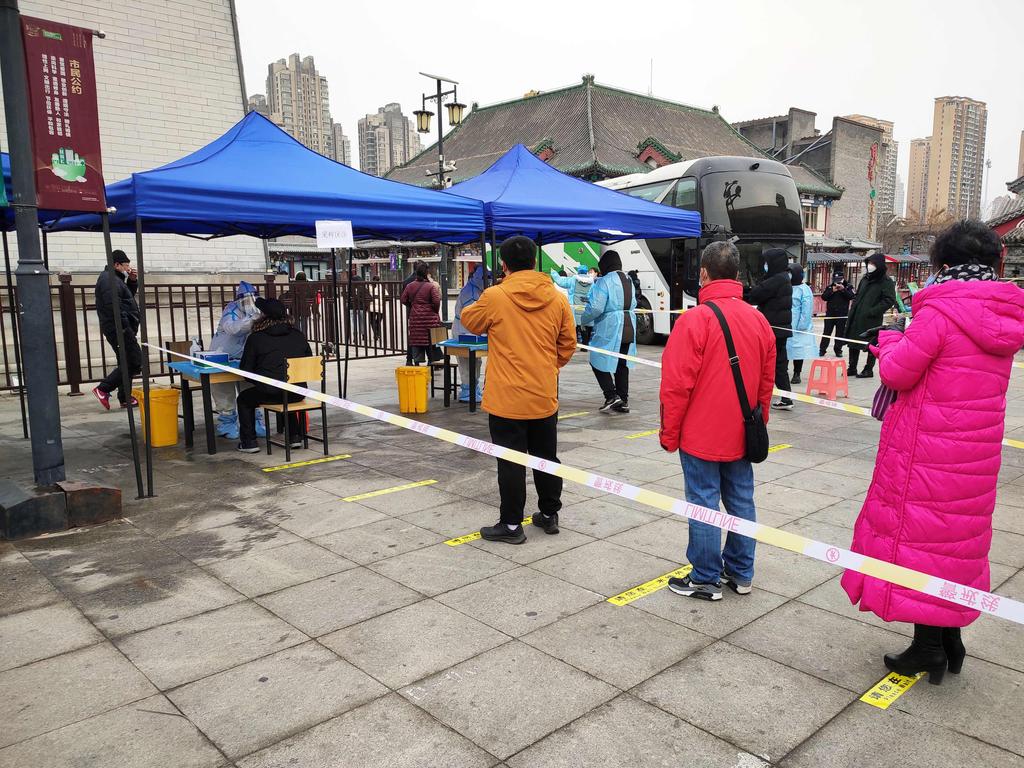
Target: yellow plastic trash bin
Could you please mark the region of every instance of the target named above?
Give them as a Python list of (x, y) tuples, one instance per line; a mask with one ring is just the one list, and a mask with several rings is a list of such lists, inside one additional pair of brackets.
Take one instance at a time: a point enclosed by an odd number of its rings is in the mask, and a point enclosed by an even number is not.
[[(152, 409), (150, 417), (152, 434), (151, 446), (156, 447), (164, 447), (176, 445), (178, 441), (178, 415), (179, 391), (175, 389), (159, 387), (150, 387), (149, 399)], [(145, 440), (145, 403), (142, 389), (135, 389), (132, 393), (139, 403), (139, 417), (142, 428), (143, 437)]]
[(396, 379), (398, 387), (400, 413), (427, 413), (427, 395), (430, 376), (430, 371), (429, 367), (405, 366), (396, 368)]

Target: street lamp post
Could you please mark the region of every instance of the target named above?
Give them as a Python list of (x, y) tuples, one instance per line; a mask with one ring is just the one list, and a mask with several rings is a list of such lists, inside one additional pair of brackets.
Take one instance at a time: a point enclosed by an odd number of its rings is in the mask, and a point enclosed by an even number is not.
[[(465, 104), (459, 103), (457, 95), (457, 81), (443, 77), (420, 72), (420, 74), (436, 81), (436, 93), (429, 95), (423, 93), (421, 110), (414, 111), (418, 132), (426, 134), (430, 132), (430, 120), (434, 113), (426, 109), (426, 101), (436, 101), (438, 113), (438, 139), (437, 143), (438, 155), (437, 187), (440, 191), (446, 188), (445, 177), (445, 166), (443, 148), (443, 121), (441, 117), (441, 110), (445, 96), (452, 96), (452, 101), (444, 105), (448, 113), (449, 124), (454, 127), (461, 123)], [(448, 315), (447, 256), (444, 252), (442, 245), (439, 271), (440, 287), (442, 298), (442, 319), (447, 323)], [(443, 90), (446, 83), (453, 87), (449, 90)]]

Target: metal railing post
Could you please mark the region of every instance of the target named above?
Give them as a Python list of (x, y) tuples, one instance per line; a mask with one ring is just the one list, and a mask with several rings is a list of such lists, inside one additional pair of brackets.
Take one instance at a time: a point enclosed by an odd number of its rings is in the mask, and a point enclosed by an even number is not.
[(80, 388), (82, 382), (81, 361), (78, 333), (77, 311), (71, 274), (63, 272), (58, 275), (58, 305), (60, 314), (65, 365), (67, 374), (67, 380), (71, 388), (70, 395), (75, 396), (83, 395)]

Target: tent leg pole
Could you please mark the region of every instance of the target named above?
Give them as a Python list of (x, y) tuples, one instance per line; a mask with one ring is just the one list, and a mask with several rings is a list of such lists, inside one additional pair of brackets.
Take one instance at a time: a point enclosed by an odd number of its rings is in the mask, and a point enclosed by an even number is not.
[[(131, 380), (125, 348), (124, 328), (122, 323), (120, 295), (116, 283), (112, 285), (113, 311), (115, 326), (115, 337), (118, 349), (117, 360), (121, 372), (122, 386), (129, 405), (126, 409), (128, 418), (129, 429), (138, 494), (137, 498), (142, 499), (145, 495), (143, 484), (133, 409), (130, 405), (131, 399)], [(110, 272), (108, 279), (113, 280), (120, 279), (115, 276), (108, 212), (104, 211), (101, 215), (102, 227), (107, 260), (107, 267)]]
[(2, 231), (2, 239), (7, 286), (8, 300), (11, 311), (13, 341), (15, 361), (15, 369), (18, 382), (17, 386), (21, 415), (23, 434), (24, 439), (29, 439), (28, 424), (25, 397), (24, 381), (21, 362), (20, 341), (20, 332), (16, 302), (14, 291), (13, 278), (11, 270), (9, 245), (7, 233)]
[[(351, 321), (345, 323), (345, 330), (344, 334), (345, 346), (345, 352), (342, 397), (347, 399), (347, 391), (350, 349)], [(352, 296), (352, 285), (353, 273), (352, 269), (353, 249), (349, 247), (347, 261), (347, 274), (348, 278), (346, 294), (345, 311), (350, 312)]]
[(498, 244), (496, 238), (496, 234), (493, 227), (490, 232), (491, 252), (491, 266), (496, 274), (501, 268), (498, 253)]
[(137, 217), (135, 221), (135, 240), (138, 271), (138, 289), (137, 296), (140, 309), (140, 328), (143, 344), (142, 369), (143, 399), (145, 404), (144, 417), (144, 428), (147, 498), (155, 495), (153, 489), (154, 482), (152, 445), (151, 438), (151, 423), (152, 417), (150, 395), (150, 354), (148, 344), (148, 335), (146, 314), (144, 258), (142, 236), (142, 220)]
[(486, 240), (485, 236), (482, 232), (480, 236), (481, 260), (481, 266), (483, 270), (482, 275), (482, 283), (485, 290), (487, 287), (487, 269), (486, 246)]
[(343, 396), (342, 385), (342, 359), (339, 347), (341, 340), (341, 304), (338, 286), (337, 263), (337, 249), (331, 249), (331, 269), (332, 273), (333, 301), (335, 319), (334, 328), (336, 368), (338, 383), (338, 392), (339, 396)]

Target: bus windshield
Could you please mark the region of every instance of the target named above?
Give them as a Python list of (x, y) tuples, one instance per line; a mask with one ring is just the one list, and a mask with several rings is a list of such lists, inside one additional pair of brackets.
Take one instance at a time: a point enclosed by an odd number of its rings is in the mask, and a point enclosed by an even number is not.
[(741, 171), (708, 173), (701, 178), (704, 227), (720, 226), (735, 234), (793, 235), (802, 237), (803, 233), (800, 202), (796, 188), (791, 177), (779, 174)]

